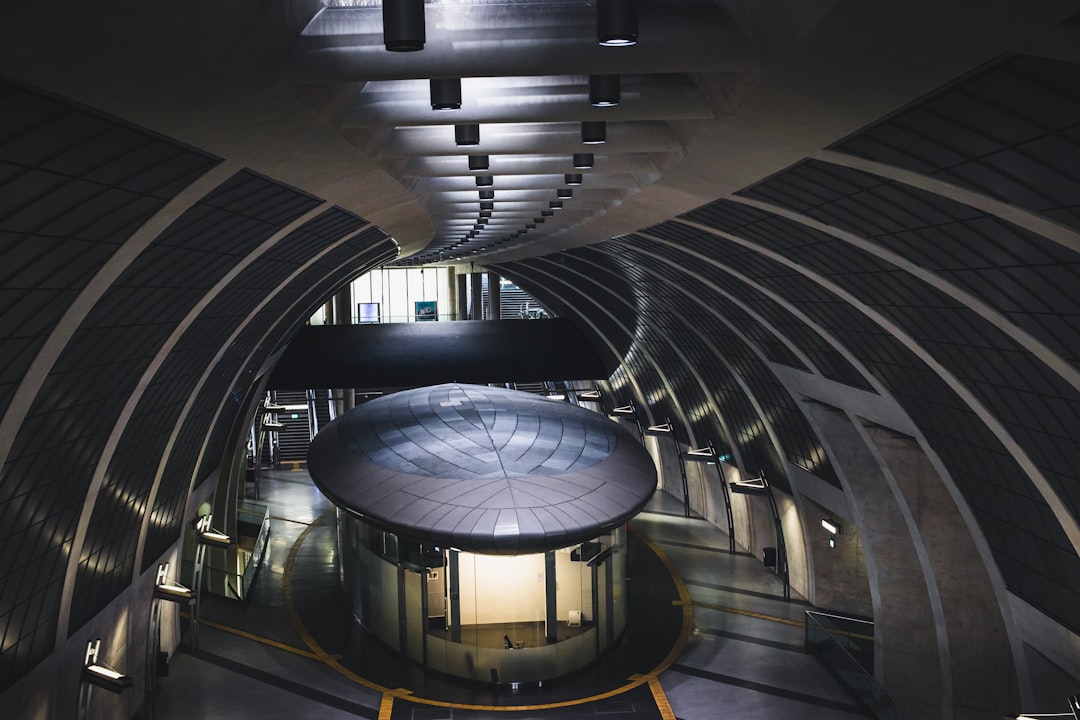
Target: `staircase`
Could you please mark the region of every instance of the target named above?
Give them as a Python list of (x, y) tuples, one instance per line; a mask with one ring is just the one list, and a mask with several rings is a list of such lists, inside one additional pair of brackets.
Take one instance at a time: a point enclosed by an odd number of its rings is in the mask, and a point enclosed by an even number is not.
[(277, 421), (285, 425), (284, 429), (278, 431), (278, 453), (275, 464), (286, 466), (299, 466), (306, 463), (307, 453), (310, 442), (310, 432), (307, 391), (275, 391), (272, 398), (275, 405), (287, 407), (275, 414)]

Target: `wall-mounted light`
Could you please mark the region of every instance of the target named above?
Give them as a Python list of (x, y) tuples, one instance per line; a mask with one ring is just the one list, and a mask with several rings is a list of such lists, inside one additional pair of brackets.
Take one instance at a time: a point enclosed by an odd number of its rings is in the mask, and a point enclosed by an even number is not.
[(553, 201), (549, 201), (549, 208), (553, 210), (563, 209), (563, 202), (558, 200)]
[(731, 492), (742, 494), (752, 494), (763, 495), (768, 493), (768, 487), (765, 478), (761, 477), (737, 480), (730, 482), (729, 485)]
[(480, 140), (480, 131), (479, 124), (471, 123), (473, 124), (459, 124), (455, 125), (455, 141), (458, 146), (474, 146), (479, 144)]
[(612, 414), (617, 415), (632, 416), (636, 414), (636, 410), (632, 403), (625, 406), (616, 407), (612, 410)]
[(489, 169), (489, 155), (469, 155), (468, 157), (469, 167), (470, 171), (481, 171)]
[(545, 222), (547, 218), (541, 217), (536, 217), (538, 218), (533, 218), (533, 222), (537, 224), (541, 224)]
[(646, 435), (661, 435), (673, 433), (673, 426), (670, 421), (661, 424), (648, 426), (644, 431)]
[(573, 190), (568, 188), (561, 188), (556, 190), (556, 194), (557, 198), (562, 199), (571, 199), (573, 196)]
[(168, 563), (163, 564), (159, 564), (156, 577), (153, 593), (153, 597), (157, 599), (180, 603), (190, 603), (194, 601), (194, 591), (168, 579), (167, 575), (169, 567)]
[(462, 103), (461, 78), (430, 78), (430, 101), (432, 109), (437, 111), (454, 110), (460, 109)]
[(583, 175), (579, 173), (568, 173), (564, 175), (565, 184), (572, 186), (577, 186), (582, 185), (583, 181)]
[(479, 213), (479, 217), (482, 218), (491, 218), (493, 213), (492, 210), (481, 210)]
[(620, 76), (616, 74), (589, 75), (589, 91), (590, 103), (595, 107), (612, 107), (619, 105), (621, 94)]
[(597, 39), (600, 45), (610, 47), (631, 46), (637, 44), (638, 34), (638, 13), (637, 0), (597, 0), (596, 9)]
[(409, 52), (423, 50), (426, 40), (424, 9), (424, 0), (383, 0), (382, 6), (384, 43), (386, 50), (396, 52)]
[(484, 211), (489, 211), (494, 209), (494, 203), (490, 201), (485, 201), (480, 203), (480, 209)]
[(821, 521), (822, 526), (830, 535), (837, 535), (842, 534), (842, 527), (834, 521), (824, 517)]
[(527, 231), (528, 230), (536, 229), (536, 224), (532, 223), (527, 223), (525, 227)]
[(211, 527), (211, 515), (205, 515), (196, 519), (195, 527), (196, 533), (196, 541), (200, 544), (213, 547), (226, 548), (231, 547), (233, 543), (232, 539), (226, 534)]
[[(574, 169), (590, 169), (594, 167), (594, 153), (574, 153), (572, 157), (573, 165)], [(583, 130), (583, 140), (584, 138), (584, 128)]]
[(82, 679), (86, 682), (114, 693), (120, 693), (132, 684), (132, 678), (110, 667), (99, 660), (99, 655), (101, 640), (97, 639), (88, 643), (84, 661)]
[(711, 447), (706, 447), (702, 448), (690, 448), (684, 455), (685, 459), (690, 461), (712, 463), (716, 462), (716, 455), (714, 451)]
[(602, 144), (606, 142), (606, 121), (582, 121), (581, 126), (581, 138), (583, 144)]
[(479, 192), (479, 198), (482, 200), (494, 200), (494, 190), (488, 189), (480, 189)]
[(599, 400), (601, 397), (601, 392), (596, 389), (592, 389), (581, 392), (577, 395), (579, 399), (588, 400)]
[(547, 217), (551, 217), (554, 215), (554, 211), (550, 209), (546, 209), (541, 211), (541, 215), (546, 218)]
[(489, 187), (493, 185), (493, 175), (480, 175), (475, 177), (475, 182), (478, 187)]

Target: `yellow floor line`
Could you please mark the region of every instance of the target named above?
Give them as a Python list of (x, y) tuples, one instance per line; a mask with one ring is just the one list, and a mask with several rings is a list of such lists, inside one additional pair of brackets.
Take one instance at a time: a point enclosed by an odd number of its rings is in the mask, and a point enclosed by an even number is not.
[(662, 720), (676, 720), (676, 717), (671, 707), (668, 699), (658, 679), (655, 677), (649, 680), (649, 687), (653, 697), (661, 716)]
[(378, 720), (391, 720), (392, 714), (394, 697), (389, 694), (383, 694), (379, 711)]
[(718, 605), (699, 601), (693, 601), (694, 606), (740, 615), (799, 627), (805, 627), (805, 622), (771, 615), (764, 614), (727, 606)]
[(305, 627), (296, 609), (292, 591), (292, 576), (296, 558), (303, 543), (314, 529), (332, 515), (328, 512), (318, 518), (300, 533), (290, 550), (283, 567), (282, 586), (286, 610), (294, 627), (311, 651), (312, 655), (348, 679), (390, 697), (404, 699), (420, 704), (455, 709), (485, 712), (505, 712), (532, 711), (562, 708), (610, 699), (649, 682), (675, 662), (687, 643), (692, 627), (692, 604), (686, 586), (664, 553), (653, 543), (645, 538), (640, 537), (658, 557), (670, 573), (679, 594), (679, 600), (673, 602), (682, 606), (683, 619), (678, 640), (664, 660), (647, 673), (630, 677), (628, 683), (618, 688), (586, 697), (552, 703), (529, 705), (483, 705), (449, 702), (414, 696), (410, 690), (404, 688), (390, 689), (362, 677), (342, 664), (340, 655), (331, 655), (326, 652)]

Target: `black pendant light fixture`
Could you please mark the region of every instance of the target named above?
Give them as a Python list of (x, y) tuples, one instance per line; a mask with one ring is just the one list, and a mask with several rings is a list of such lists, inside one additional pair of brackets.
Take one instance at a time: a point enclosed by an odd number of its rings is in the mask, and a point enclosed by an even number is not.
[(587, 144), (601, 144), (606, 142), (606, 121), (583, 121), (581, 124), (581, 135), (582, 143)]
[(621, 90), (620, 75), (611, 75), (589, 75), (589, 91), (590, 103), (596, 107), (611, 107), (616, 106), (620, 103)]
[(637, 0), (597, 0), (596, 7), (597, 39), (600, 45), (611, 47), (622, 47), (636, 45), (638, 37), (638, 5)]
[(410, 52), (423, 50), (426, 40), (424, 10), (424, 0), (382, 0), (384, 43), (386, 50), (396, 52)]
[(432, 109), (437, 111), (450, 110), (456, 110), (461, 108), (462, 100), (461, 82), (460, 78), (430, 78), (430, 100)]
[(458, 146), (468, 146), (479, 145), (480, 139), (479, 124), (457, 124), (455, 127), (455, 141)]
[(489, 155), (469, 155), (469, 171), (480, 171), (489, 169)]
[[(573, 162), (573, 167), (576, 169), (591, 169), (594, 165), (594, 153), (574, 153), (572, 158)], [(584, 137), (584, 128), (583, 130), (583, 139)]]
[(566, 173), (564, 177), (565, 184), (569, 186), (577, 186), (582, 184), (583, 180), (582, 174), (578, 173)]

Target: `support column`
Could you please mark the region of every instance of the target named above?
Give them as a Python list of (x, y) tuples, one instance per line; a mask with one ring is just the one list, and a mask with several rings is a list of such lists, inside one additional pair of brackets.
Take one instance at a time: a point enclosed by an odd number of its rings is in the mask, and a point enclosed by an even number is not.
[(463, 273), (456, 275), (456, 285), (457, 289), (456, 304), (456, 313), (455, 320), (465, 320), (469, 319), (469, 309), (468, 274)]
[(483, 297), (483, 290), (482, 286), (483, 280), (483, 273), (474, 272), (470, 274), (471, 295), (470, 312), (469, 319), (474, 320), (484, 320)]
[(546, 640), (550, 643), (558, 642), (557, 630), (556, 556), (554, 551), (547, 551), (545, 555), (545, 620)]
[[(332, 300), (334, 312), (333, 325), (352, 325), (352, 315), (353, 307), (351, 289), (351, 285), (347, 284), (336, 293)], [(334, 398), (336, 415), (339, 417), (355, 407), (355, 388), (342, 388), (334, 391)]]
[[(913, 718), (953, 718), (952, 689), (947, 667), (948, 650), (939, 598), (934, 586), (929, 583), (931, 572), (924, 564), (925, 548), (912, 535), (905, 519), (907, 509), (901, 505), (879, 463), (844, 411), (813, 403), (806, 405), (812, 421), (847, 478), (857, 478), (858, 483), (847, 483), (853, 515), (862, 541), (873, 594), (874, 617), (875, 677)], [(837, 561), (819, 553), (813, 565)]]
[(497, 320), (501, 319), (501, 290), (500, 277), (497, 273), (491, 272), (487, 272), (488, 286), (488, 308), (487, 319), (492, 320)]

